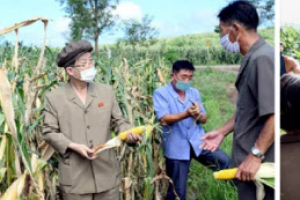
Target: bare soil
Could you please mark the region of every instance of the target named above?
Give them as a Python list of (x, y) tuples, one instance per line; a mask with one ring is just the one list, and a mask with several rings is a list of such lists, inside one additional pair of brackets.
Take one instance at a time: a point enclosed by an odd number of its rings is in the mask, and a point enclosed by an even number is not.
[[(214, 66), (208, 66), (213, 70), (215, 70), (223, 72), (232, 72), (236, 74), (238, 73), (240, 66), (241, 65), (218, 65)], [(196, 66), (194, 67), (198, 70), (204, 70), (208, 67), (206, 66)]]

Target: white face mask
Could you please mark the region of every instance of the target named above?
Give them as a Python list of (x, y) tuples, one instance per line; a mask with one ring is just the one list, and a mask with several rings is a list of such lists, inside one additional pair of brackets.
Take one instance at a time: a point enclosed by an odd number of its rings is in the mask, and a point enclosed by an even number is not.
[(80, 76), (81, 76), (80, 80), (83, 81), (88, 82), (92, 82), (94, 79), (96, 75), (97, 71), (95, 68), (96, 67), (91, 67), (91, 68), (81, 71), (80, 72)]
[(233, 44), (229, 39), (229, 33), (227, 33), (227, 34), (223, 36), (220, 40), (220, 44), (222, 45), (224, 49), (230, 53), (239, 53), (240, 51), (240, 47), (238, 42), (236, 40)]

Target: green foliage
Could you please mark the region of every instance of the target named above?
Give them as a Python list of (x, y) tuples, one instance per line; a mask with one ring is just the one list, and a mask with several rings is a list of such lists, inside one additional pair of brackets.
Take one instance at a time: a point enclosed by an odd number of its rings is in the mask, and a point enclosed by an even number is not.
[[(212, 70), (209, 67), (202, 71), (196, 71), (193, 80), (193, 87), (199, 89), (208, 117), (207, 122), (204, 126), (206, 132), (213, 130), (219, 127), (233, 115), (235, 111), (235, 104), (230, 102), (230, 94), (231, 90), (235, 90), (233, 86), (234, 84), (236, 75), (229, 72), (220, 72)], [(238, 200), (235, 187), (229, 182), (214, 180), (212, 171), (195, 161), (192, 161), (188, 182), (188, 199), (193, 200)], [(230, 156), (232, 147), (232, 136), (230, 135), (222, 142), (221, 149), (224, 151)]]
[(285, 26), (280, 29), (280, 40), (284, 45), (284, 54), (287, 55), (294, 57), (295, 57), (300, 60), (299, 49), (300, 51), (299, 46), (300, 30), (295, 28), (296, 27), (289, 26)]
[(158, 33), (156, 29), (155, 28), (151, 26), (152, 20), (148, 15), (145, 15), (140, 22), (137, 20), (132, 19), (130, 20), (124, 21), (124, 30), (125, 34), (124, 38), (120, 39), (120, 42), (124, 42), (125, 44), (130, 45), (135, 49), (135, 47), (138, 43), (141, 46), (147, 46), (155, 44), (156, 40), (154, 40)]
[(65, 10), (72, 21), (70, 25), (71, 33), (71, 40), (77, 40), (85, 38), (85, 39), (89, 39), (95, 42), (96, 55), (98, 58), (98, 40), (100, 35), (106, 30), (108, 30), (114, 26), (116, 20), (111, 11), (115, 10), (119, 0), (62, 0), (58, 0), (61, 4), (65, 6)]
[(268, 23), (273, 25), (275, 23), (273, 22), (274, 16), (274, 0), (247, 0), (251, 3), (256, 7), (259, 15), (260, 21), (263, 25), (263, 23)]
[[(156, 43), (152, 45), (145, 47), (141, 45), (137, 44), (135, 47), (135, 51), (133, 51), (131, 45), (127, 45), (124, 43), (120, 43), (108, 45), (101, 45), (99, 49), (101, 55), (100, 59), (103, 60), (107, 59), (106, 54), (107, 49), (111, 49), (111, 54), (114, 59), (120, 59), (125, 56), (130, 64), (140, 60), (140, 58), (144, 57), (148, 57), (149, 59), (156, 60), (161, 58), (165, 58), (166, 64), (170, 66), (175, 60), (180, 59), (187, 59), (191, 61), (196, 65), (208, 65), (231, 64), (239, 64), (243, 57), (239, 54), (233, 54), (226, 52), (220, 44), (219, 39), (220, 41), (219, 34), (215, 33), (202, 33), (200, 34), (196, 34), (177, 37), (171, 38), (166, 38), (158, 39)], [(266, 29), (259, 30), (260, 36), (266, 40), (268, 44), (274, 45), (274, 28), (270, 28)]]

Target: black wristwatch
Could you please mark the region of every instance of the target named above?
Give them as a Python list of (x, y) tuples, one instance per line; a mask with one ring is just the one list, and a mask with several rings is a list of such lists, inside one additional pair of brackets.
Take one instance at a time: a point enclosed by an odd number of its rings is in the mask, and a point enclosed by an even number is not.
[(262, 161), (264, 159), (264, 155), (261, 153), (259, 149), (254, 146), (251, 148), (251, 153), (255, 156), (261, 158)]

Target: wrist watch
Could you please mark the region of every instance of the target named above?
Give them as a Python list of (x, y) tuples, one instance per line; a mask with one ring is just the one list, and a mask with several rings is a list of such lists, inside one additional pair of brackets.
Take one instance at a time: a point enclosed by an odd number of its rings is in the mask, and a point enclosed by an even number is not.
[(251, 153), (255, 156), (261, 158), (262, 161), (264, 159), (264, 155), (261, 153), (259, 149), (254, 146), (251, 148)]

